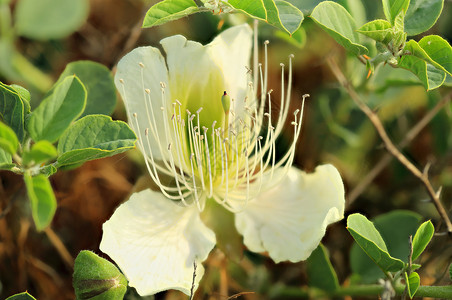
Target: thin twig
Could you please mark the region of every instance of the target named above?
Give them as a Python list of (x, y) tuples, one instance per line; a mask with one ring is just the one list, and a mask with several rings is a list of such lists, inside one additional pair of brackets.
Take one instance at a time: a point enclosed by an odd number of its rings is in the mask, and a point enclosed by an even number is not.
[(446, 227), (450, 237), (452, 238), (452, 224), (448, 216), (446, 211), (442, 205), (439, 198), (440, 196), (440, 191), (435, 191), (432, 186), (428, 177), (428, 174), (422, 172), (401, 153), (393, 143), (387, 134), (377, 114), (373, 111), (362, 101), (360, 97), (345, 77), (335, 61), (330, 57), (328, 60), (328, 65), (339, 82), (346, 90), (352, 99), (370, 120), (377, 131), (385, 146), (388, 152), (398, 160), (415, 176), (421, 181), (426, 189), (428, 194), (440, 216), (446, 225)]
[(64, 244), (58, 236), (53, 230), (50, 226), (44, 230), (46, 234), (50, 241), (57, 251), (60, 256), (68, 267), (73, 268), (74, 260), (73, 258)]
[(197, 266), (196, 261), (194, 261), (193, 264), (194, 269), (193, 272), (192, 284), (190, 294), (189, 300), (193, 300), (194, 294), (195, 280), (196, 276), (196, 272)]
[[(409, 130), (402, 140), (397, 146), (399, 149), (403, 149), (405, 147), (425, 128), (441, 109), (447, 105), (451, 101), (452, 95), (452, 91), (445, 96), (413, 127)], [(371, 182), (383, 171), (385, 167), (389, 164), (393, 157), (390, 153), (385, 153), (385, 154), (369, 173), (363, 178), (355, 188), (350, 192), (347, 200), (349, 205), (353, 203), (364, 191)]]

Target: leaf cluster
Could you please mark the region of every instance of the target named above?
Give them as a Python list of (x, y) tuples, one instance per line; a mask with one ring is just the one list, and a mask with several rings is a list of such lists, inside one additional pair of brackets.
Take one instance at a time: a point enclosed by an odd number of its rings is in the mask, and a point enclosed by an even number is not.
[(48, 226), (52, 220), (57, 206), (55, 197), (48, 178), (59, 169), (74, 168), (90, 160), (111, 156), (135, 148), (136, 136), (126, 123), (119, 121), (114, 121), (109, 117), (116, 99), (113, 80), (108, 69), (101, 65), (93, 62), (80, 61), (69, 64), (58, 80), (35, 109), (30, 108), (30, 94), (25, 88), (15, 85), (7, 85), (0, 82), (0, 169), (7, 170), (23, 175), (31, 207), (32, 214), (37, 230), (42, 230)]

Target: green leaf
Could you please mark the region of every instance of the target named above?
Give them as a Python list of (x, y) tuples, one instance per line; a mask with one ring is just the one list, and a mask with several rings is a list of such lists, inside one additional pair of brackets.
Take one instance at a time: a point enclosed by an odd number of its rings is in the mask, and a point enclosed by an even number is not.
[(55, 213), (57, 204), (56, 199), (49, 181), (45, 175), (40, 174), (32, 177), (32, 176), (28, 174), (24, 174), (24, 180), (26, 185), (28, 196), (30, 200), (31, 204), (32, 214), (37, 230), (40, 231), (47, 227), (51, 222)]
[(361, 214), (351, 214), (347, 220), (347, 228), (357, 243), (376, 264), (385, 272), (395, 272), (400, 270), (404, 267), (404, 263), (399, 259), (394, 258), (389, 255), (386, 245), (380, 234), (376, 229), (373, 223)]
[[(28, 90), (23, 87), (19, 85), (13, 84), (11, 84), (10, 87), (11, 87), (18, 93), (20, 97), (28, 103), (30, 102), (31, 98), (30, 92)], [(28, 108), (27, 114), (30, 110)]]
[(136, 136), (127, 124), (121, 121), (113, 121), (110, 117), (102, 115), (89, 115), (77, 121), (62, 135), (58, 144), (58, 167), (65, 165), (81, 163), (86, 161), (110, 156), (124, 152), (135, 147)]
[(265, 20), (267, 19), (267, 15), (264, 4), (262, 0), (230, 0), (226, 3), (228, 4), (235, 9), (236, 9), (245, 13), (254, 18)]
[(1, 148), (0, 149), (0, 170), (8, 170), (16, 165), (12, 164), (12, 158), (10, 154)]
[(24, 137), (24, 105), (23, 101), (17, 92), (11, 87), (0, 82), (0, 120), (13, 129), (19, 141), (22, 142)]
[(416, 292), (420, 285), (420, 278), (418, 274), (419, 273), (413, 272), (408, 276), (408, 275), (405, 271), (405, 279), (407, 286), (408, 293), (411, 300), (414, 297)]
[(20, 35), (30, 38), (39, 40), (56, 39), (65, 37), (76, 31), (85, 21), (88, 15), (89, 9), (89, 4), (87, 0), (79, 0), (75, 1), (71, 0), (22, 0), (17, 3), (15, 14), (15, 23), (17, 31)]
[(410, 55), (403, 55), (400, 59), (397, 66), (406, 69), (410, 71), (417, 76), (428, 92), (429, 91), (435, 89), (442, 85), (445, 80), (446, 76), (446, 72), (435, 67), (428, 63), (424, 60), (420, 58)]
[(384, 20), (375, 20), (365, 24), (356, 31), (367, 36), (377, 41), (382, 43), (387, 44), (393, 39), (393, 33), (392, 26), (388, 21)]
[(320, 243), (319, 245), (311, 254), (307, 261), (307, 270), (309, 286), (314, 287), (330, 292), (336, 291), (339, 287), (338, 279), (335, 271), (330, 261), (328, 256), (327, 249)]
[(9, 154), (13, 155), (16, 153), (19, 146), (19, 142), (17, 137), (14, 131), (8, 126), (2, 122), (0, 120), (0, 148), (6, 150)]
[(305, 28), (301, 27), (296, 31), (295, 31), (291, 36), (285, 32), (281, 31), (277, 31), (275, 32), (275, 36), (289, 43), (298, 48), (303, 48), (306, 43), (307, 38)]
[(303, 14), (300, 10), (290, 3), (286, 1), (278, 0), (263, 0), (264, 4), (267, 14), (267, 22), (272, 25), (290, 34), (294, 33), (300, 26), (304, 18)]
[(68, 64), (60, 76), (57, 84), (64, 80), (67, 76), (76, 75), (83, 84), (86, 89), (87, 93), (86, 107), (81, 116), (82, 117), (91, 114), (101, 114), (110, 115), (113, 111), (116, 105), (116, 91), (112, 75), (111, 75), (110, 70), (103, 65), (92, 61), (76, 61)]
[[(406, 262), (410, 251), (409, 244), (409, 236), (414, 235), (420, 223), (422, 217), (418, 214), (410, 211), (400, 210), (395, 210), (388, 213), (380, 215), (372, 220), (376, 228), (385, 242), (389, 254), (393, 257)], [(353, 273), (360, 275), (362, 283), (375, 283), (379, 278), (383, 278), (385, 275), (378, 267), (360, 247), (358, 244), (354, 243), (351, 250), (350, 259), (351, 268)]]
[(24, 152), (23, 157), (23, 163), (26, 165), (32, 162), (35, 164), (39, 164), (50, 160), (57, 157), (57, 151), (53, 144), (48, 141), (44, 140), (40, 141), (39, 141), (32, 145), (30, 151), (26, 152)]
[(441, 13), (444, 5), (444, 0), (411, 0), (410, 4), (405, 16), (405, 31), (411, 36), (417, 35), (428, 30), (435, 24)]
[(413, 249), (412, 260), (414, 260), (418, 258), (420, 254), (424, 251), (427, 246), (432, 238), (434, 233), (434, 227), (431, 221), (427, 221), (422, 224), (421, 225), (417, 231), (413, 239), (413, 244), (412, 242)]
[(27, 128), (30, 135), (35, 141), (43, 140), (47, 140), (54, 143), (60, 136), (83, 111), (85, 107), (87, 97), (85, 88), (79, 79), (75, 75), (67, 77), (55, 86), (47, 96), (33, 112), (27, 124)]
[(40, 173), (46, 176), (47, 177), (49, 177), (57, 172), (57, 168), (54, 165), (50, 164), (45, 166), (40, 169)]
[(359, 37), (356, 31), (357, 29), (354, 19), (351, 16), (341, 5), (331, 1), (324, 1), (315, 7), (310, 17), (331, 36), (348, 51), (356, 55), (365, 54), (368, 52), (367, 48), (359, 43)]
[(363, 4), (363, 0), (335, 0), (335, 2), (336, 2), (345, 8), (350, 14), (355, 21), (356, 24), (364, 24), (366, 21), (366, 10)]
[(393, 25), (396, 18), (399, 13), (403, 11), (406, 13), (408, 9), (410, 2), (410, 0), (382, 0), (384, 13), (386, 17), (387, 20)]
[(73, 285), (77, 300), (86, 300), (90, 299), (101, 300), (122, 300), (127, 290), (127, 281), (125, 277), (113, 264), (90, 251), (82, 250), (75, 260), (73, 279)]
[(23, 293), (16, 294), (9, 297), (5, 300), (37, 300), (27, 292), (23, 292)]
[(435, 35), (429, 35), (422, 38), (418, 43), (420, 47), (424, 50), (431, 60), (430, 63), (436, 67), (441, 69), (446, 72), (450, 75), (452, 75), (452, 48), (448, 42), (444, 39), (439, 36)]
[(166, 23), (170, 21), (176, 20), (189, 15), (201, 11), (193, 0), (163, 0), (152, 6), (147, 12), (144, 18), (142, 26), (144, 28), (148, 28), (154, 26), (160, 25)]

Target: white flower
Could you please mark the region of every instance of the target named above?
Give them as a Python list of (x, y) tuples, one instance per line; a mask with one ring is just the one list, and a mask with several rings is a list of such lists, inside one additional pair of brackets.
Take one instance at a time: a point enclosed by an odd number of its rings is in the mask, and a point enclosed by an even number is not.
[[(206, 259), (216, 242), (214, 233), (201, 222), (200, 213), (204, 208), (206, 201), (216, 201), (235, 214), (235, 226), (244, 238), (244, 243), (251, 251), (266, 252), (276, 262), (288, 260), (294, 262), (306, 259), (317, 246), (325, 232), (326, 226), (343, 218), (344, 204), (344, 187), (338, 171), (331, 165), (319, 166), (314, 173), (308, 174), (292, 167), (297, 140), (300, 133), (302, 109), (289, 113), (291, 86), (291, 59), (286, 95), (284, 95), (284, 75), (282, 75), (282, 94), (275, 124), (272, 114), (270, 94), (267, 90), (267, 47), (264, 66), (255, 64), (253, 73), (249, 68), (252, 44), (252, 32), (248, 25), (241, 25), (224, 31), (206, 46), (190, 41), (179, 35), (170, 37), (160, 41), (166, 54), (166, 61), (157, 48), (145, 47), (135, 49), (119, 61), (115, 82), (125, 102), (130, 124), (139, 137), (138, 145), (144, 156), (149, 173), (162, 192), (147, 190), (132, 195), (128, 201), (121, 205), (103, 226), (104, 231), (100, 248), (114, 260), (141, 296), (173, 288), (190, 295), (195, 263), (197, 268), (194, 284), (196, 289), (204, 271), (201, 262)], [(286, 154), (276, 161), (276, 141), (289, 115), (292, 120), (293, 140)], [(260, 99), (256, 97), (258, 80)], [(230, 98), (221, 96), (227, 92)]]

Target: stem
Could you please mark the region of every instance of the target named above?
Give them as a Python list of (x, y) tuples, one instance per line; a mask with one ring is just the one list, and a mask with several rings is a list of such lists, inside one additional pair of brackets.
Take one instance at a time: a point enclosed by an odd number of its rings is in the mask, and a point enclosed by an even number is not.
[[(408, 145), (430, 122), (442, 108), (446, 106), (450, 101), (452, 97), (452, 92), (450, 92), (439, 101), (432, 110), (431, 110), (413, 127), (409, 130), (401, 142), (396, 146), (401, 149), (402, 149)], [(385, 154), (369, 173), (359, 182), (357, 186), (353, 188), (349, 194), (348, 199), (348, 205), (350, 205), (363, 193), (366, 188), (384, 169), (391, 161), (393, 157), (390, 153), (385, 153)]]
[[(310, 289), (304, 289), (293, 287), (284, 287), (277, 293), (278, 297), (292, 298), (310, 298), (333, 297), (343, 297), (347, 296), (354, 297), (370, 297), (374, 298), (381, 294), (384, 290), (383, 285), (373, 284), (368, 285), (359, 285), (355, 286), (341, 287), (334, 291), (328, 292), (314, 288)], [(452, 299), (452, 285), (448, 286), (420, 286), (415, 295), (417, 297), (423, 297)], [(393, 287), (397, 295), (402, 295), (405, 289), (405, 285), (401, 284), (398, 284)]]
[(439, 198), (440, 196), (440, 189), (437, 193), (433, 188), (428, 177), (427, 168), (422, 172), (401, 153), (393, 143), (387, 134), (377, 114), (368, 107), (362, 100), (345, 77), (341, 70), (333, 59), (329, 58), (328, 61), (330, 68), (340, 83), (346, 90), (352, 99), (366, 115), (372, 123), (380, 136), (388, 152), (397, 159), (415, 176), (422, 182), (435, 207), (446, 226), (448, 234), (452, 239), (452, 224), (448, 216), (446, 211), (442, 205)]

